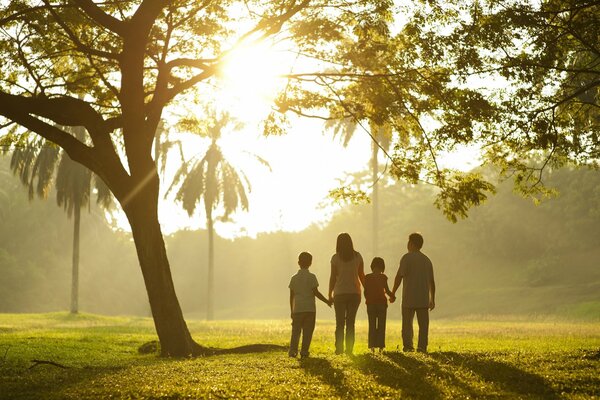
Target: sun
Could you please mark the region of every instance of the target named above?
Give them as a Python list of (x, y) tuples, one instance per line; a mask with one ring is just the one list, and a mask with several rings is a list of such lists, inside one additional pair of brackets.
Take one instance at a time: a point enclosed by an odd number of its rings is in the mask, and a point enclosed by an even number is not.
[(241, 119), (254, 119), (265, 114), (272, 106), (277, 93), (283, 89), (285, 84), (284, 74), (289, 73), (292, 67), (293, 61), (289, 52), (278, 48), (270, 44), (262, 42), (238, 46), (228, 53), (218, 75), (220, 91), (218, 101), (221, 105), (233, 107)]

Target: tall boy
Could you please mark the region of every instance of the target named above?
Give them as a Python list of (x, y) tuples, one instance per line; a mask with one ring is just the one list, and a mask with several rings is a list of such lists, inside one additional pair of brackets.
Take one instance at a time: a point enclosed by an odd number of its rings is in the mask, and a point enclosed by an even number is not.
[(316, 276), (308, 271), (312, 263), (312, 255), (307, 252), (301, 252), (298, 258), (299, 271), (292, 277), (289, 285), (290, 291), (290, 304), (292, 323), (292, 331), (289, 352), (289, 357), (297, 357), (300, 335), (302, 332), (302, 345), (300, 353), (302, 359), (309, 356), (309, 349), (315, 325), (316, 311), (315, 296), (331, 307), (331, 303), (318, 290), (318, 282)]
[(428, 339), (429, 311), (435, 308), (435, 284), (432, 263), (428, 257), (420, 251), (423, 245), (423, 237), (417, 233), (411, 233), (407, 245), (408, 252), (401, 259), (392, 292), (394, 296), (403, 279), (402, 300), (402, 335), (404, 351), (413, 351), (413, 320), (416, 312), (419, 330), (417, 350), (421, 352), (427, 352)]

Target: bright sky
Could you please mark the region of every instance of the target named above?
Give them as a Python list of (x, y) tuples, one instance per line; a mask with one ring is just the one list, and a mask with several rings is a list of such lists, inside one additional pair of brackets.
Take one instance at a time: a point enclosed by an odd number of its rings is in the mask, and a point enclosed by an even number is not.
[[(259, 233), (282, 230), (289, 231), (301, 230), (314, 223), (325, 222), (340, 205), (334, 205), (326, 198), (329, 191), (348, 183), (348, 175), (368, 169), (371, 152), (371, 142), (366, 132), (359, 128), (346, 148), (338, 140), (333, 138), (332, 132), (325, 131), (321, 120), (291, 117), (291, 125), (287, 135), (264, 137), (259, 123), (267, 116), (277, 89), (286, 82), (274, 77), (290, 72), (292, 61), (289, 53), (272, 50), (266, 47), (257, 47), (249, 49), (242, 49), (234, 55), (224, 70), (220, 88), (218, 107), (229, 112), (245, 123), (245, 127), (238, 131), (225, 133), (218, 143), (228, 160), (248, 177), (252, 185), (249, 195), (249, 211), (232, 214), (228, 222), (215, 222), (215, 230), (219, 236), (227, 238), (242, 236), (255, 236)], [(181, 229), (192, 229), (205, 228), (206, 223), (202, 204), (198, 206), (195, 215), (190, 218), (182, 208), (171, 199), (161, 199), (159, 214), (163, 232), (169, 234)], [(195, 137), (184, 142), (187, 159), (196, 153), (204, 154), (211, 142)], [(454, 158), (463, 167), (467, 166), (464, 161), (476, 159), (474, 151), (465, 149)], [(172, 165), (168, 170), (164, 190), (170, 185), (171, 176), (179, 165)], [(271, 170), (256, 161), (252, 154), (268, 160)], [(118, 224), (124, 229), (130, 229), (123, 215), (116, 218)], [(218, 217), (221, 212), (217, 209), (214, 215)], [(380, 161), (385, 162), (382, 155)]]

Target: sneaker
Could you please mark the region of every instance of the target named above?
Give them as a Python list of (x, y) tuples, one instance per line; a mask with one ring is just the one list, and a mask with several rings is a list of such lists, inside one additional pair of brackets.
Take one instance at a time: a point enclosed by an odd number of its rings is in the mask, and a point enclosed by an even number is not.
[(403, 352), (414, 352), (414, 348), (403, 348)]
[(290, 356), (288, 357), (295, 358), (297, 357), (297, 353), (290, 352), (288, 355)]
[(340, 355), (344, 353), (343, 350), (336, 349), (335, 353), (336, 355)]
[(427, 354), (427, 350), (425, 349), (417, 348), (417, 352)]

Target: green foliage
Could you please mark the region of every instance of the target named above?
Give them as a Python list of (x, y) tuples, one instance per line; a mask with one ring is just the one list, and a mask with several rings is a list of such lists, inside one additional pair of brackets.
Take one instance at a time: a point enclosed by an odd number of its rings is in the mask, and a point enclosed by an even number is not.
[(472, 173), (470, 174), (451, 174), (449, 178), (444, 177), (445, 183), (436, 198), (434, 203), (444, 214), (447, 218), (453, 222), (457, 222), (458, 217), (466, 218), (468, 209), (473, 206), (477, 206), (483, 203), (487, 198), (486, 192), (495, 193), (495, 187), (491, 184), (483, 179), (479, 174)]
[[(429, 399), (434, 398), (495, 397), (545, 399), (552, 398), (591, 398), (598, 395), (598, 376), (600, 333), (598, 324), (574, 324), (562, 321), (477, 320), (455, 321), (431, 321), (431, 352), (427, 355), (399, 352), (396, 348), (400, 343), (400, 323), (392, 320), (387, 329), (388, 353), (370, 355), (366, 348), (367, 325), (364, 321), (357, 324), (357, 349), (355, 357), (333, 356), (334, 323), (318, 320), (309, 360), (290, 359), (285, 352), (257, 353), (184, 359), (161, 359), (154, 355), (139, 355), (136, 347), (156, 337), (151, 322), (147, 318), (108, 317), (86, 314), (73, 316), (63, 313), (49, 314), (3, 314), (0, 318), (0, 398), (13, 399), (45, 398), (50, 399), (122, 398), (152, 399), (157, 398), (253, 398), (276, 399), (300, 396), (307, 398)], [(285, 345), (289, 339), (289, 321), (243, 321), (205, 322), (190, 320), (190, 329), (194, 337), (200, 337), (213, 347), (226, 348), (250, 343), (267, 342)], [(50, 360), (69, 368), (64, 369), (42, 364), (30, 369), (32, 359)]]
[(338, 188), (334, 189), (329, 192), (328, 197), (337, 202), (347, 202), (354, 205), (361, 204), (366, 204), (370, 203), (370, 198), (368, 194), (362, 190), (358, 189), (353, 189), (347, 186), (345, 186)]

